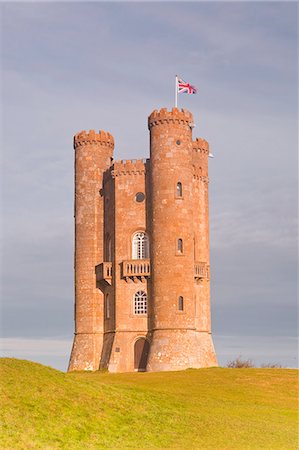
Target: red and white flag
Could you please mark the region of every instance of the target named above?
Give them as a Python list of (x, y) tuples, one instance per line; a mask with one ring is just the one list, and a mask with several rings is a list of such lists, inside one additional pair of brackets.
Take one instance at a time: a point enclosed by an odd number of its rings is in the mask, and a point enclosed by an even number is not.
[(196, 94), (197, 92), (197, 88), (194, 86), (186, 82), (180, 78), (178, 78), (177, 81), (177, 92), (179, 93)]

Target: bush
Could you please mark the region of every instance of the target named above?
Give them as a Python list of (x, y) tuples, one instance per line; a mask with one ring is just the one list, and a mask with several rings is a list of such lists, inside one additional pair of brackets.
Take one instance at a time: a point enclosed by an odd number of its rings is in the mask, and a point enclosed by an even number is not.
[[(228, 362), (226, 367), (231, 368), (252, 368), (256, 367), (251, 359), (246, 359), (248, 360), (242, 359), (241, 355), (236, 358)], [(282, 364), (276, 363), (265, 363), (260, 366), (262, 368), (283, 368)]]
[(251, 368), (255, 367), (251, 359), (244, 360), (240, 357), (242, 356), (238, 356), (237, 358), (228, 362), (227, 365), (228, 368)]

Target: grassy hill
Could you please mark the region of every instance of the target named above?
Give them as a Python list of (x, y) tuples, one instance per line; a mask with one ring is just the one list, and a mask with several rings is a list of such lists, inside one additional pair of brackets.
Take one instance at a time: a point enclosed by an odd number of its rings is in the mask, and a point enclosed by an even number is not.
[(1, 372), (1, 424), (0, 449), (164, 449), (298, 449), (297, 417), (298, 371), (289, 369), (229, 369), (217, 368), (161, 373), (112, 374), (106, 373), (75, 373), (67, 374), (39, 364), (15, 359), (1, 358), (0, 362)]

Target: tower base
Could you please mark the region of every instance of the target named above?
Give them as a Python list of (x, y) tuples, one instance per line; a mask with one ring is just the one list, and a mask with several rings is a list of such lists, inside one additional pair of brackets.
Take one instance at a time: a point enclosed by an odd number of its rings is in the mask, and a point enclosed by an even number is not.
[(188, 368), (201, 368), (217, 366), (217, 362), (211, 334), (208, 332), (200, 332), (193, 330), (171, 330), (155, 330), (153, 333), (149, 357), (146, 370), (149, 372), (184, 370)]
[(69, 371), (80, 371), (87, 370), (94, 371), (99, 369), (102, 349), (103, 343), (103, 333), (81, 333), (75, 334), (68, 370)]

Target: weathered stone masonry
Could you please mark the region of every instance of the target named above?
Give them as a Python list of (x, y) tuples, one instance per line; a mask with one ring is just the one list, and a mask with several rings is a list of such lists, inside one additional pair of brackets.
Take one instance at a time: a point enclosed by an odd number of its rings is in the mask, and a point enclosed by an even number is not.
[(179, 370), (191, 367), (197, 368), (217, 365), (211, 334), (210, 305), (209, 224), (208, 213), (208, 143), (203, 139), (192, 140), (193, 116), (189, 111), (174, 108), (170, 111), (164, 108), (159, 111), (154, 110), (147, 120), (150, 133), (150, 160), (113, 161), (114, 139), (109, 133), (81, 132), (74, 136), (75, 162), (75, 337), (68, 370), (96, 370), (107, 367), (110, 372)]

